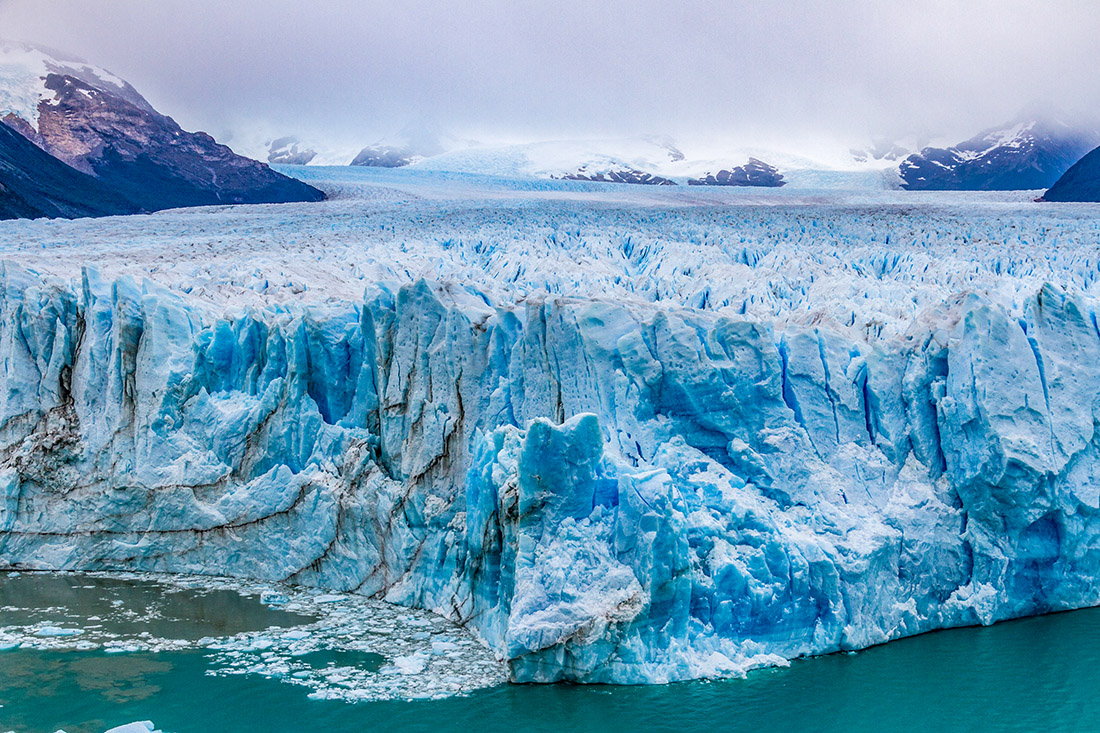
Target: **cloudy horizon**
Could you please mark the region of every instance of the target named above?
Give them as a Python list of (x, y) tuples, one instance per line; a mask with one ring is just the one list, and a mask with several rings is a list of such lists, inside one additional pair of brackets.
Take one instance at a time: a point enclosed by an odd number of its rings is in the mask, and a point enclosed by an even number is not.
[(91, 0), (0, 0), (0, 37), (45, 45), (82, 57), (127, 79), (158, 108), (189, 129), (204, 129), (223, 139), (291, 135), (365, 144), (412, 126), (426, 126), (458, 137), (505, 141), (660, 134), (681, 140), (738, 139), (758, 146), (793, 140), (807, 142), (943, 137), (956, 140), (1011, 119), (1026, 109), (1084, 118), (1100, 106), (1100, 49), (1092, 38), (1100, 10), (1081, 3), (974, 2), (963, 7), (927, 0), (900, 7), (886, 4), (801, 2), (779, 6), (739, 3), (716, 9), (697, 2), (559, 2), (551, 6), (495, 1), (459, 6), (425, 0), (397, 4), (338, 0), (310, 6), (291, 2)]

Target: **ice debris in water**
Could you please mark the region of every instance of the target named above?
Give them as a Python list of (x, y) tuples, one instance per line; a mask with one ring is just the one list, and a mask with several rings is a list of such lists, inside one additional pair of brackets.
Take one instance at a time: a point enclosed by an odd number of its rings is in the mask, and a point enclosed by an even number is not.
[[(355, 701), (402, 698), (432, 698), (460, 694), (506, 681), (506, 670), (487, 648), (466, 631), (433, 613), (396, 606), (357, 595), (325, 592), (316, 589), (219, 578), (139, 573), (88, 573), (70, 576), (153, 582), (164, 593), (205, 593), (216, 590), (228, 590), (277, 604), (279, 611), (317, 619), (311, 622), (194, 640), (150, 635), (144, 625), (158, 616), (155, 610), (122, 608), (123, 601), (102, 622), (125, 622), (124, 632), (117, 623), (91, 623), (76, 611), (58, 607), (47, 609), (73, 625), (85, 622), (83, 629), (39, 623), (0, 626), (0, 650), (15, 648), (102, 650), (109, 653), (203, 649), (209, 653), (212, 675), (257, 674), (308, 688), (313, 698)], [(44, 610), (4, 606), (9, 618), (13, 611), (40, 612)]]

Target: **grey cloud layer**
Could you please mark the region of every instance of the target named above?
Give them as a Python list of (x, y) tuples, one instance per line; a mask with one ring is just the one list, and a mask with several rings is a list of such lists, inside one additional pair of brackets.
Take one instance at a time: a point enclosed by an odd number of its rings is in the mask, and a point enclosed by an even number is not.
[(425, 123), (462, 133), (520, 138), (657, 132), (688, 136), (840, 135), (855, 140), (869, 135), (932, 132), (967, 133), (1039, 103), (1075, 114), (1100, 108), (1100, 45), (1095, 42), (1100, 6), (1083, 2), (673, 2), (661, 0), (525, 2), (353, 1), (223, 0), (0, 0), (0, 35), (50, 45), (78, 54), (127, 78), (185, 125), (220, 131), (253, 119), (282, 130), (305, 126), (338, 134), (382, 134), (411, 123)]

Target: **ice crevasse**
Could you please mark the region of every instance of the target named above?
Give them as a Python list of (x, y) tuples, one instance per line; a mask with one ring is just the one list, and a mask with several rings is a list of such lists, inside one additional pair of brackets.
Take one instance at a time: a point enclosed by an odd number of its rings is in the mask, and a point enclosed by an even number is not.
[(148, 570), (250, 577), (350, 590), (441, 613), (475, 631), (505, 661), (515, 681), (658, 682), (731, 674), (804, 655), (857, 648), (928, 630), (1100, 603), (1100, 440), (1096, 431), (1100, 376), (1100, 335), (1092, 302), (1045, 285), (1016, 310), (969, 293), (922, 314), (903, 337), (869, 341), (827, 325), (780, 325), (680, 308), (560, 298), (501, 304), (471, 289), (427, 283), (371, 287), (361, 301), (222, 313), (149, 283), (102, 278), (92, 269), (73, 284), (7, 265), (0, 276), (0, 565), (15, 568)]

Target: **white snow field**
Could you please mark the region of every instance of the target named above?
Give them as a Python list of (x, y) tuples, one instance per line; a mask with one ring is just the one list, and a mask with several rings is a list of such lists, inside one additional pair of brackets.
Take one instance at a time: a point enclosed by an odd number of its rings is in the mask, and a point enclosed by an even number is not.
[(732, 675), (799, 656), (861, 647), (924, 631), (1100, 603), (1100, 332), (1095, 317), (1100, 266), (1100, 206), (1032, 204), (1033, 194), (937, 194), (631, 187), (401, 170), (307, 168), (293, 171), (336, 195), (324, 204), (201, 209), (117, 219), (1, 223), (0, 564), (11, 568), (104, 569), (224, 575), (345, 590), (440, 613), (477, 634), (520, 681), (649, 682)]

